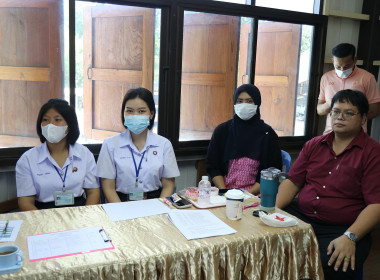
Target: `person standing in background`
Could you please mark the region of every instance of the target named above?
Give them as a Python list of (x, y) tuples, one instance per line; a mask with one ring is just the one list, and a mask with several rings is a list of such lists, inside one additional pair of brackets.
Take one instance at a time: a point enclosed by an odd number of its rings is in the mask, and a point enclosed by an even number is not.
[[(367, 116), (368, 120), (375, 118), (380, 113), (380, 94), (374, 75), (356, 66), (357, 61), (356, 48), (352, 44), (342, 43), (336, 46), (332, 49), (333, 63), (335, 69), (324, 74), (321, 79), (320, 86), (320, 93), (318, 99), (317, 111), (318, 115), (323, 116), (327, 115), (325, 129), (323, 135), (332, 131), (331, 122), (331, 118), (329, 114), (331, 110), (331, 102), (332, 98), (338, 91), (346, 89), (353, 89), (361, 91), (367, 98), (369, 105), (369, 110)], [(367, 121), (363, 125), (364, 132), (367, 132)]]

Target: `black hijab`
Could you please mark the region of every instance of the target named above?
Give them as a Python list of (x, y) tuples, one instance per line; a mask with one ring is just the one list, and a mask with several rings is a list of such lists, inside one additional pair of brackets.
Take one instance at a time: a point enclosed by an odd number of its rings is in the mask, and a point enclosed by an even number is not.
[(259, 89), (255, 86), (251, 84), (244, 84), (237, 88), (234, 94), (233, 100), (235, 105), (237, 99), (242, 92), (247, 92), (252, 98), (257, 106), (257, 113), (250, 119), (245, 121), (241, 119), (235, 114), (234, 114), (227, 138), (226, 147), (227, 149), (224, 155), (224, 162), (226, 163), (232, 159), (236, 159), (246, 157), (260, 161), (260, 166), (266, 165), (267, 157), (266, 153), (262, 153), (262, 151), (267, 151), (269, 142), (268, 140), (270, 127), (260, 119), (260, 112), (259, 108), (261, 104), (261, 95)]

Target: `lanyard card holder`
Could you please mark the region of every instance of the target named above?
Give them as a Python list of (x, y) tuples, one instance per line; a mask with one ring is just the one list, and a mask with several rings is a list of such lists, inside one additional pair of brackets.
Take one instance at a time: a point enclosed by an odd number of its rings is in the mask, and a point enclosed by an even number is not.
[[(146, 150), (143, 152), (138, 166), (137, 167), (136, 161), (134, 156), (133, 151), (131, 147), (129, 147), (133, 160), (135, 169), (135, 173), (136, 177), (135, 182), (135, 188), (139, 188), (138, 187), (139, 175), (143, 159), (146, 152), (149, 148), (149, 145)], [(134, 201), (143, 200), (144, 198), (144, 192), (136, 190), (136, 189), (134, 191), (132, 187), (129, 192), (129, 199), (130, 201)]]
[(130, 191), (129, 194), (129, 199), (130, 201), (134, 201), (143, 200), (144, 198), (144, 192), (138, 191)]
[(63, 206), (74, 205), (74, 192), (70, 190), (66, 190), (64, 191), (55, 191), (54, 197), (55, 205), (56, 206)]
[(69, 190), (66, 190), (65, 187), (65, 183), (68, 167), (67, 165), (66, 167), (64, 177), (62, 177), (62, 175), (56, 166), (54, 166), (54, 167), (61, 179), (63, 183), (62, 191), (55, 191), (54, 196), (55, 206), (63, 206), (74, 205), (74, 192)]

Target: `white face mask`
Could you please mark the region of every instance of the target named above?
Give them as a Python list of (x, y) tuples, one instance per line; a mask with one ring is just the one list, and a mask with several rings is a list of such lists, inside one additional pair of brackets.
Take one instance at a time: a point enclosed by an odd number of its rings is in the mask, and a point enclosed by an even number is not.
[(61, 141), (67, 134), (66, 131), (68, 127), (67, 125), (65, 126), (58, 126), (51, 124), (47, 124), (49, 125), (43, 126), (41, 124), (42, 134), (46, 139), (48, 142), (53, 143), (57, 143)]
[(335, 69), (335, 71), (338, 76), (339, 77), (343, 79), (344, 79), (350, 76), (353, 71), (353, 67), (345, 70), (341, 70)]
[(248, 120), (252, 118), (256, 113), (257, 109), (257, 105), (246, 103), (241, 103), (239, 104), (235, 104), (234, 107), (235, 112), (241, 120)]

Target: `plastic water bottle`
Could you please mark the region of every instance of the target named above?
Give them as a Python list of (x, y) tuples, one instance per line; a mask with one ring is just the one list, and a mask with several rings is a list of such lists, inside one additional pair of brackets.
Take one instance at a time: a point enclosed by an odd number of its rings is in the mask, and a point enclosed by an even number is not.
[(201, 204), (208, 204), (210, 203), (211, 185), (211, 184), (208, 179), (208, 176), (202, 176), (202, 180), (199, 182), (198, 187), (198, 203)]

